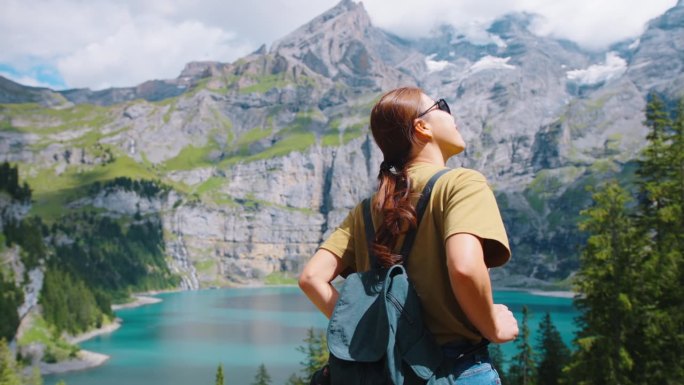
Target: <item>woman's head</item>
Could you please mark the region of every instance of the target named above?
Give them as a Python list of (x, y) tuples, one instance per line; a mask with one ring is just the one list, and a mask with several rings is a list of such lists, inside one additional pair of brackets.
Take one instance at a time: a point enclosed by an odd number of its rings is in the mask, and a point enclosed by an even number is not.
[(422, 100), (423, 92), (417, 88), (399, 88), (385, 94), (372, 109), (370, 119), (370, 126), (375, 141), (383, 153), (385, 161), (397, 166), (405, 164), (409, 159), (411, 148), (418, 143), (414, 130), (414, 121), (417, 117), (422, 106)]
[(446, 101), (442, 99), (434, 101), (418, 88), (412, 87), (405, 87), (396, 89), (386, 93), (374, 107), (371, 112), (370, 125), (373, 136), (384, 156), (384, 161), (398, 169), (402, 168), (426, 146), (431, 143), (433, 148), (428, 150), (438, 150), (445, 160), (452, 156), (461, 152), (465, 148), (465, 144), (457, 128)]

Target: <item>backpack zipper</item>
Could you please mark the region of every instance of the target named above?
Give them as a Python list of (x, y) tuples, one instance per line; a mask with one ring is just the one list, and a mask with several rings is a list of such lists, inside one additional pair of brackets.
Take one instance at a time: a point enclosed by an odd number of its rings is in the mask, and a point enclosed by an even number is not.
[(388, 292), (386, 296), (392, 304), (400, 314), (400, 316), (404, 316), (409, 323), (409, 324), (413, 325), (413, 321), (404, 310), (404, 309), (400, 302), (399, 301), (392, 293)]

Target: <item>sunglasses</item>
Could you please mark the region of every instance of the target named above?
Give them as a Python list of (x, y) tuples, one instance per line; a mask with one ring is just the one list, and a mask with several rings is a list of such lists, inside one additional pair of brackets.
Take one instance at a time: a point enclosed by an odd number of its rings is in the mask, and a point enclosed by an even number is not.
[(432, 111), (435, 106), (440, 110), (449, 113), (447, 114), (451, 114), (450, 109), (447, 103), (444, 99), (440, 99), (437, 101), (431, 106), (426, 110), (418, 115), (416, 118), (419, 118), (423, 116)]

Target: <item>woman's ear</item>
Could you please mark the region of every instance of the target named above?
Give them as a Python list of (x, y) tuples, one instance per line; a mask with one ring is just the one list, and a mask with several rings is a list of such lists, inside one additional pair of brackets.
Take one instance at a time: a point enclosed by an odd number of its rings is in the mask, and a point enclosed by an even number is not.
[(433, 134), (430, 127), (426, 123), (423, 119), (416, 119), (414, 122), (413, 128), (417, 139), (422, 142), (429, 142), (432, 140)]

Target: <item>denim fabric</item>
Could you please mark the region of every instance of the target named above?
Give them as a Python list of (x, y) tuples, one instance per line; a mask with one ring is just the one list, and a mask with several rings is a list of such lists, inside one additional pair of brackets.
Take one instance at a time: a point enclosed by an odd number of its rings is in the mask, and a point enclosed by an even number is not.
[[(486, 347), (470, 355), (462, 358), (453, 364), (449, 371), (448, 382), (451, 385), (500, 385), (501, 381), (497, 371), (492, 367), (487, 348)], [(450, 347), (444, 349), (445, 354), (448, 358), (454, 350)]]
[(498, 374), (487, 358), (487, 361), (482, 361), (468, 364), (468, 365), (459, 362), (452, 372), (449, 377), (450, 384), (461, 385), (500, 385), (501, 382)]

